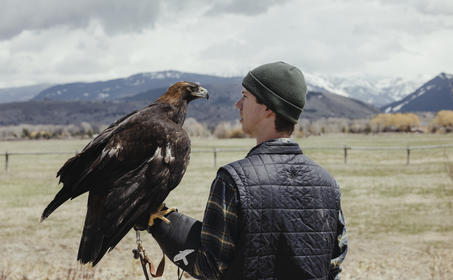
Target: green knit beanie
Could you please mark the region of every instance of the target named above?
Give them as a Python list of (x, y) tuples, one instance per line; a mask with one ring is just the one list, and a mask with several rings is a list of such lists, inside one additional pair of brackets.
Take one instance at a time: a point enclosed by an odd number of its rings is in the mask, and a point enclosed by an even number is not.
[(296, 67), (283, 62), (275, 62), (262, 65), (250, 71), (244, 78), (242, 82), (243, 87), (256, 96), (257, 99), (277, 114), (294, 123), (297, 123), (299, 117), (304, 107), (307, 89), (304, 77), (301, 71)]

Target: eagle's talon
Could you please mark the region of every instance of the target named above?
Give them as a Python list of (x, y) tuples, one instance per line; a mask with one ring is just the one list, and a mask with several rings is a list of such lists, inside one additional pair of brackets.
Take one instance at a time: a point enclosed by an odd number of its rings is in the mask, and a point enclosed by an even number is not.
[(154, 225), (155, 218), (156, 220), (157, 218), (163, 221), (168, 224), (170, 224), (170, 220), (169, 220), (164, 216), (176, 210), (177, 209), (173, 208), (163, 209), (166, 208), (165, 205), (166, 204), (161, 204), (157, 212), (151, 214), (147, 225), (152, 226)]
[(161, 220), (168, 224), (170, 224), (170, 220), (166, 219), (168, 218), (162, 217), (161, 216)]

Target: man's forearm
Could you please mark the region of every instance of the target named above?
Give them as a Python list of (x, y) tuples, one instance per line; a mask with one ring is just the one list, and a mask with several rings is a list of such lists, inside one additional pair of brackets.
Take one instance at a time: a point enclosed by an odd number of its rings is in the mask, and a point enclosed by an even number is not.
[(166, 224), (165, 222), (160, 222), (150, 228), (150, 232), (159, 244), (167, 257), (178, 266), (185, 271), (186, 271), (193, 275), (195, 259), (195, 253), (200, 247), (200, 242), (201, 222), (177, 212), (172, 212), (165, 217), (170, 220), (170, 224)]
[[(168, 257), (177, 265), (195, 277), (199, 277), (205, 279), (219, 279), (226, 270), (234, 257), (235, 245), (238, 239), (238, 218), (237, 211), (238, 207), (237, 192), (235, 185), (229, 175), (220, 169), (217, 175), (211, 186), (210, 194), (207, 203), (203, 223), (179, 213), (174, 212), (165, 216), (171, 220), (171, 224), (166, 224), (160, 221), (156, 225), (151, 227), (150, 231), (164, 250)], [(184, 261), (178, 260), (187, 253), (188, 258), (188, 264), (184, 266)], [(182, 255), (175, 257), (182, 251)]]
[(217, 266), (209, 256), (202, 250), (200, 242), (201, 231), (202, 223), (190, 217), (177, 212), (172, 212), (165, 217), (170, 220), (170, 225), (160, 221), (155, 225), (151, 227), (149, 231), (157, 241), (167, 257), (174, 263), (183, 270), (187, 272), (196, 278), (211, 279), (217, 278), (218, 274)]

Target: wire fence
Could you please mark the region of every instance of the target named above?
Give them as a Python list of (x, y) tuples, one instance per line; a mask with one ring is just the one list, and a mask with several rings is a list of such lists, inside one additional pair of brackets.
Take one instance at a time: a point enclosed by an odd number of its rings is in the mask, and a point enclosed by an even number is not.
[[(303, 151), (312, 150), (338, 150), (343, 151), (343, 161), (346, 165), (348, 161), (348, 152), (352, 150), (363, 151), (406, 151), (406, 164), (410, 165), (411, 151), (420, 150), (443, 149), (453, 148), (453, 144), (445, 144), (443, 145), (405, 146), (390, 146), (385, 147), (381, 146), (354, 146), (320, 147), (303, 147)], [(22, 156), (34, 156), (57, 155), (74, 155), (78, 154), (78, 150), (73, 152), (6, 152), (0, 155), (4, 157), (4, 168), (5, 172), (8, 172), (11, 157)], [(218, 153), (239, 152), (248, 152), (249, 148), (218, 148), (214, 147), (209, 149), (193, 149), (191, 153), (212, 153), (213, 157), (213, 163), (214, 167), (217, 167), (218, 161)]]

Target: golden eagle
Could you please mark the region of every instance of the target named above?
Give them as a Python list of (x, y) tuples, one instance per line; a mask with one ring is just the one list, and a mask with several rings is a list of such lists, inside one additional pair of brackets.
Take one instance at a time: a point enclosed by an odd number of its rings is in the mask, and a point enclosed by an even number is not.
[(82, 152), (69, 159), (57, 173), (63, 186), (41, 215), (41, 221), (45, 219), (58, 207), (66, 201), (89, 191), (87, 211), (77, 259), (82, 263), (97, 264), (107, 251), (113, 249), (143, 215), (157, 211), (171, 190), (175, 188), (181, 180), (188, 164), (190, 151), (190, 139), (182, 127), (185, 120), (188, 102), (198, 98), (208, 98), (207, 90), (194, 83), (188, 82), (177, 82), (152, 104), (140, 110), (134, 112), (116, 121), (89, 143)]

